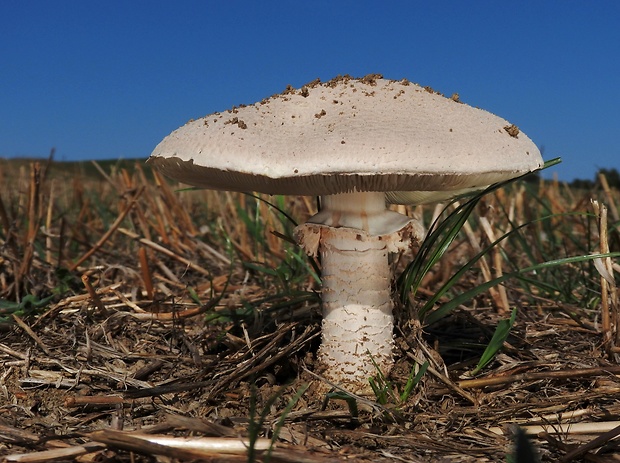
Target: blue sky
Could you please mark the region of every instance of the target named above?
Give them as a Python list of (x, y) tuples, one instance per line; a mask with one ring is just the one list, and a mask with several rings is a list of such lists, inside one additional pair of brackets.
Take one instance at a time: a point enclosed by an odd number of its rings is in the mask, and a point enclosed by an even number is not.
[(620, 88), (620, 3), (616, 0), (578, 1), (367, 1), (131, 1), (50, 1), (2, 0), (0, 12), (0, 157), (46, 157), (53, 146), (58, 160), (122, 158), (146, 158), (161, 139), (188, 120), (243, 103), (249, 104), (283, 90), (288, 83), (298, 87), (316, 78), (326, 80), (345, 72), (356, 77), (375, 72), (394, 79), (406, 78), (449, 95), (458, 92), (463, 102), (492, 111), (515, 124), (542, 148), (546, 159), (562, 156), (564, 163), (552, 169), (561, 179), (592, 178), (599, 167), (620, 169)]

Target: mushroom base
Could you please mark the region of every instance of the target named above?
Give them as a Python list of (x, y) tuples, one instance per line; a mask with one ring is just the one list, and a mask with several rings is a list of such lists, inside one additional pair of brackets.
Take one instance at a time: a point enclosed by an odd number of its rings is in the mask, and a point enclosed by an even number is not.
[(385, 235), (376, 235), (354, 228), (336, 228), (328, 225), (308, 223), (299, 226), (296, 231), (297, 238), (308, 254), (320, 254), (322, 269), (322, 305), (323, 309), (322, 342), (319, 352), (319, 360), (324, 369), (323, 376), (329, 381), (357, 394), (367, 395), (372, 393), (368, 378), (378, 376), (378, 367), (384, 375), (388, 374), (393, 364), (393, 326), (392, 273), (388, 257), (390, 253), (405, 249), (419, 239), (419, 229), (417, 223), (406, 218), (405, 225), (395, 232)]

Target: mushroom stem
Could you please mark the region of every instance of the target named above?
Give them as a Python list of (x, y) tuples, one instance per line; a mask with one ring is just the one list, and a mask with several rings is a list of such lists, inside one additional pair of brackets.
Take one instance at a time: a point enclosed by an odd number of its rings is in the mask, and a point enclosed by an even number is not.
[(393, 327), (392, 272), (388, 257), (390, 253), (405, 249), (411, 245), (413, 239), (419, 239), (419, 227), (410, 218), (386, 209), (384, 193), (349, 193), (321, 197), (322, 211), (297, 228), (296, 237), (308, 254), (321, 256), (322, 272), (322, 304), (323, 308), (322, 343), (318, 358), (325, 369), (323, 376), (357, 394), (372, 394), (368, 379), (379, 374), (371, 358), (386, 376), (393, 365)]

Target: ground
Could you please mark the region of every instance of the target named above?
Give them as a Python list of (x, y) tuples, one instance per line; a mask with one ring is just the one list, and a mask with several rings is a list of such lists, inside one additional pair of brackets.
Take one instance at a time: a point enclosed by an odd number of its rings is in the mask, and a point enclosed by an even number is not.
[[(288, 229), (269, 215), (269, 205), (224, 194), (175, 191), (141, 168), (93, 173), (72, 174), (70, 182), (52, 171), (35, 182), (35, 167), (17, 166), (10, 177), (4, 165), (6, 188), (0, 190), (3, 220), (0, 229), (0, 454), (8, 461), (242, 461), (325, 462), (506, 462), (512, 457), (518, 426), (530, 434), (529, 441), (543, 461), (615, 461), (620, 452), (614, 439), (620, 432), (620, 370), (614, 348), (615, 306), (604, 300), (600, 276), (590, 262), (569, 264), (554, 274), (530, 274), (537, 284), (506, 280), (503, 292), (483, 292), (431, 324), (424, 325), (420, 340), (412, 314), (472, 255), (473, 241), (465, 235), (452, 244), (449, 262), (440, 263), (428, 275), (410, 308), (397, 307), (396, 366), (383, 384), (384, 397), (330, 398), (319, 392), (315, 356), (320, 340), (320, 304), (314, 281), (284, 238)], [(585, 252), (568, 238), (581, 237), (595, 253), (600, 240), (592, 214), (569, 225), (582, 228), (550, 247), (537, 239), (564, 230), (561, 221), (523, 236), (536, 248), (533, 257), (525, 256), (525, 246), (506, 245), (501, 256), (505, 272), (562, 249), (573, 255)], [(170, 449), (143, 436), (162, 437), (244, 438), (254, 453), (244, 450), (229, 455)], [(477, 375), (471, 375), (500, 321), (509, 319), (513, 307), (517, 317), (502, 350)], [(538, 191), (555, 207), (570, 211), (589, 206), (573, 197), (568, 201), (556, 184)], [(484, 270), (477, 266), (437, 306), (485, 281)], [(429, 360), (428, 370), (406, 399), (400, 397), (411, 372), (423, 360)], [(302, 218), (314, 204), (288, 198), (277, 205)], [(490, 201), (497, 212), (514, 195), (496, 193)], [(611, 311), (612, 326), (606, 330), (601, 325), (605, 303)], [(505, 231), (498, 212), (492, 222), (495, 232)], [(484, 242), (484, 227), (471, 229), (479, 244)], [(490, 271), (497, 276), (498, 260), (489, 252)], [(254, 224), (277, 233), (251, 231)], [(270, 455), (259, 449), (267, 438)], [(525, 214), (537, 214), (533, 206), (524, 206)], [(232, 216), (242, 225), (230, 225)], [(59, 456), (60, 450), (76, 455)], [(613, 252), (614, 227), (610, 234)]]

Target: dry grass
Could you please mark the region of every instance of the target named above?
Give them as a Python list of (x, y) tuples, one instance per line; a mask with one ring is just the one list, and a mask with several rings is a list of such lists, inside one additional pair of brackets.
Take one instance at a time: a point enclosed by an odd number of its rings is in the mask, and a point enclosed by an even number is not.
[[(289, 240), (293, 224), (266, 203), (241, 194), (179, 190), (140, 164), (91, 173), (83, 166), (0, 162), (0, 452), (9, 461), (178, 461), (263, 461), (276, 433), (271, 461), (308, 462), (351, 461), (459, 462), (507, 461), (512, 426), (518, 424), (531, 434), (545, 461), (608, 461), (620, 453), (614, 439), (620, 432), (620, 390), (618, 293), (614, 280), (620, 269), (612, 259), (573, 263), (539, 271), (491, 289), (425, 329), (429, 357), (434, 360), (421, 385), (406, 402), (381, 405), (365, 399), (358, 402), (359, 413), (355, 415), (343, 400), (324, 401), (314, 393), (314, 356), (319, 340), (320, 314), (313, 267)], [(604, 186), (595, 192), (571, 190), (556, 181), (501, 189), (483, 200), (448, 254), (425, 278), (417, 296), (422, 299), (432, 296), (462, 264), (511, 229), (546, 215), (489, 252), (441, 302), (510, 271), (563, 257), (619, 250), (618, 193)], [(469, 377), (497, 324), (517, 306), (518, 319), (502, 352), (477, 377)], [(408, 336), (411, 319), (401, 310), (397, 332), (398, 362), (389, 381), (402, 388), (416, 360)], [(302, 198), (268, 198), (300, 222), (314, 212), (314, 201)], [(200, 449), (171, 450), (165, 437), (200, 437)], [(205, 448), (218, 440), (238, 448), (229, 454)], [(411, 211), (429, 224), (437, 211), (429, 207)], [(402, 269), (412, 256), (402, 255), (397, 264)]]

